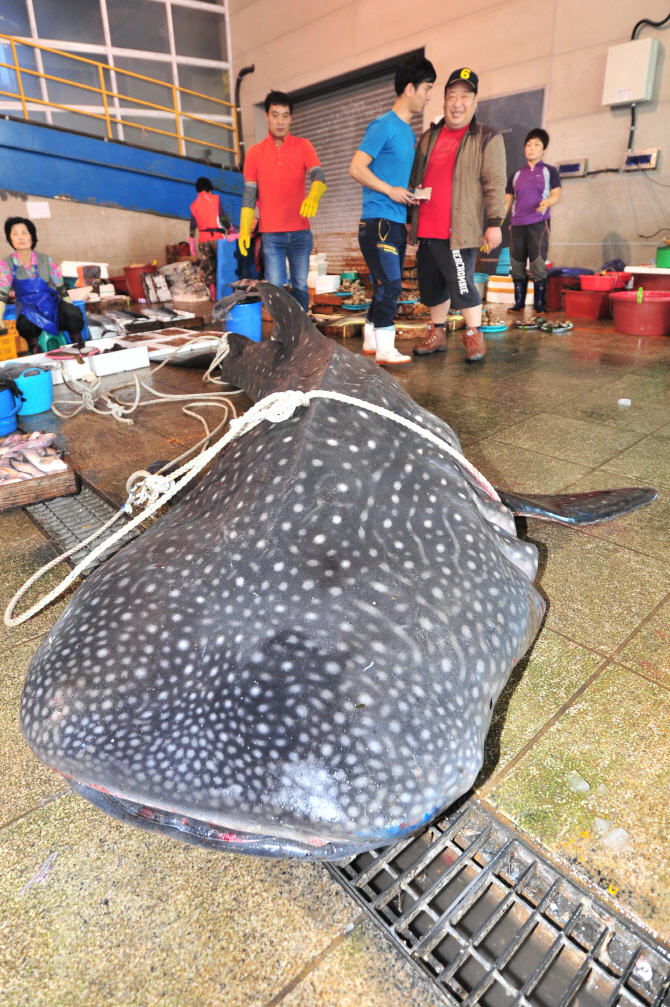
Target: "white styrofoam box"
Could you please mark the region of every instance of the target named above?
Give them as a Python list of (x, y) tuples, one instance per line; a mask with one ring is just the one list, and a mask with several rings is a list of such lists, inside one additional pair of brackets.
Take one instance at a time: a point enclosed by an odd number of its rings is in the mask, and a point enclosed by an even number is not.
[[(27, 368), (38, 365), (51, 367), (54, 386), (64, 383), (61, 372), (55, 365), (54, 360), (45, 353), (38, 353), (2, 362), (3, 365), (20, 363)], [(76, 377), (86, 374), (91, 375), (93, 373), (86, 363), (78, 374), (74, 369), (81, 369), (80, 365), (74, 360), (67, 362), (67, 372), (69, 376)], [(106, 336), (95, 341), (95, 348), (101, 349), (113, 346), (118, 340), (112, 337)]]
[(339, 289), (341, 280), (339, 274), (327, 274), (322, 276), (317, 276), (315, 288), (317, 293), (331, 293), (336, 291)]
[[(89, 358), (81, 358), (85, 361), (80, 364), (74, 359), (60, 359), (58, 362), (63, 369), (67, 377), (75, 379), (80, 379), (91, 375), (91, 367), (89, 362)], [(54, 379), (54, 384), (58, 383)], [(58, 373), (60, 378), (60, 371)]]
[[(511, 276), (501, 276), (491, 275), (488, 281), (486, 299), (486, 303), (506, 303), (513, 304), (515, 300), (513, 280)], [(528, 283), (526, 299), (526, 304), (533, 304), (534, 296), (534, 286), (532, 280)]]
[(99, 377), (142, 368), (149, 368), (149, 359), (147, 346), (134, 346), (134, 347), (117, 351), (110, 353), (94, 355), (89, 358), (92, 371)]
[(87, 265), (99, 266), (101, 271), (101, 279), (109, 279), (108, 268), (108, 263), (95, 262), (84, 260), (79, 261), (71, 260), (66, 260), (61, 263), (61, 270), (63, 277), (74, 278), (78, 276), (77, 267)]
[(624, 271), (631, 274), (644, 274), (666, 276), (670, 275), (670, 268), (666, 267), (636, 266), (626, 266)]
[(607, 52), (607, 59), (602, 100), (603, 105), (613, 106), (648, 101), (652, 99), (655, 74), (660, 45), (658, 38), (650, 36), (610, 47)]

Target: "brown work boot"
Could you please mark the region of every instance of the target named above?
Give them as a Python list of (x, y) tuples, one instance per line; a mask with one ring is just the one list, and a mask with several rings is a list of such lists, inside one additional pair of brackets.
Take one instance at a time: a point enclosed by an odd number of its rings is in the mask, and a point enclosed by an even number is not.
[(419, 355), (426, 355), (438, 352), (447, 352), (447, 346), (445, 326), (435, 327), (431, 322), (426, 328), (426, 335), (423, 341), (413, 348), (413, 353)]
[(482, 333), (476, 328), (470, 328), (460, 333), (460, 338), (466, 349), (466, 362), (478, 362), (483, 360), (486, 350), (484, 339)]

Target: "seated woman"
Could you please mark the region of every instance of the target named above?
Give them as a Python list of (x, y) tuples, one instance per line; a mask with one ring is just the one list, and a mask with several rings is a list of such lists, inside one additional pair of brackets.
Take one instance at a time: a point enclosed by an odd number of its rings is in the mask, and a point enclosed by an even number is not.
[(10, 217), (5, 221), (4, 228), (6, 238), (14, 253), (0, 261), (0, 327), (11, 288), (15, 293), (18, 333), (27, 341), (30, 353), (42, 352), (37, 340), (42, 330), (56, 337), (60, 331), (68, 332), (73, 343), (79, 341), (85, 324), (84, 317), (79, 308), (66, 299), (68, 292), (59, 267), (48, 255), (34, 251), (37, 241), (36, 228), (31, 220), (19, 217)]

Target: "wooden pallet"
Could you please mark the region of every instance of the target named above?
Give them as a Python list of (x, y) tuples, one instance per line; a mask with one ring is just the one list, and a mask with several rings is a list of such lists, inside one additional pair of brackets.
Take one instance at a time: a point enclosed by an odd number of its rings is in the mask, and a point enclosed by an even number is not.
[(46, 475), (0, 486), (0, 511), (16, 508), (61, 496), (79, 493), (78, 479), (74, 470), (68, 470), (50, 475)]

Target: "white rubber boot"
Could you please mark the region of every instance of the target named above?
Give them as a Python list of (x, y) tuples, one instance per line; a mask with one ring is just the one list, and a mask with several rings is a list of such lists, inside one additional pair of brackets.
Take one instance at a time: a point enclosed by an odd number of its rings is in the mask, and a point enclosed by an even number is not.
[(374, 323), (366, 321), (364, 325), (363, 346), (363, 353), (366, 355), (376, 355), (376, 343)]
[(385, 365), (406, 364), (412, 362), (412, 357), (403, 355), (394, 347), (395, 333), (395, 326), (375, 328), (376, 350), (376, 363), (380, 365)]

